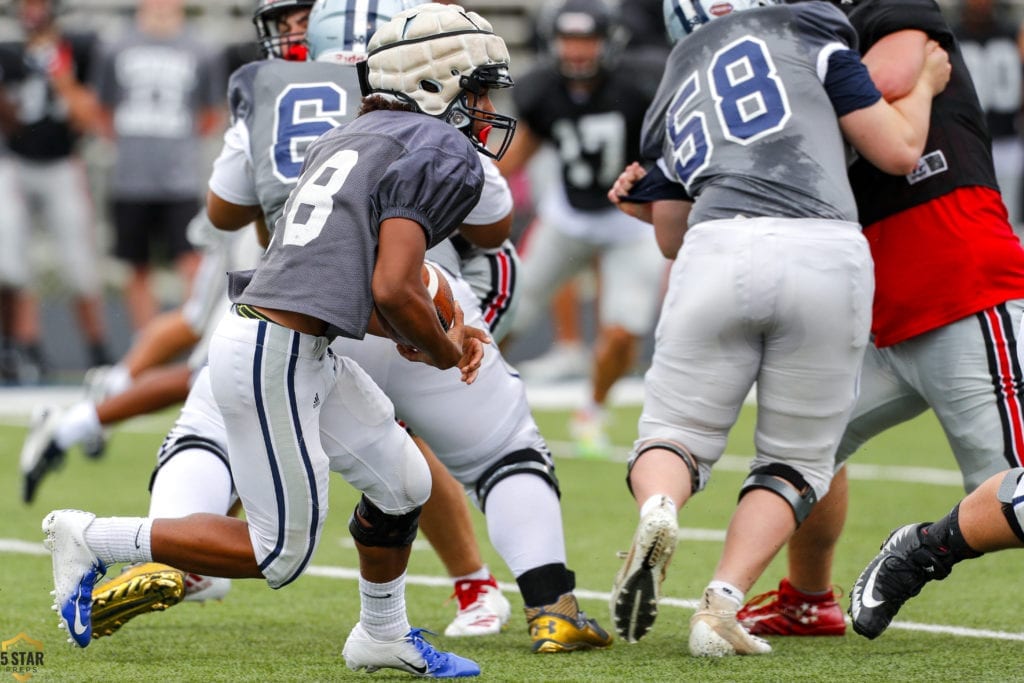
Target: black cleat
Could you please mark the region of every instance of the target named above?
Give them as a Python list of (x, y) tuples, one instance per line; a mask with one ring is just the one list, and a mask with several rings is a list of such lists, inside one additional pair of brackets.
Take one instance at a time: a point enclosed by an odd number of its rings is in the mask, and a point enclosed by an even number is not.
[(862, 636), (873, 639), (884, 632), (905, 602), (918, 594), (928, 581), (940, 580), (949, 575), (953, 560), (948, 550), (922, 543), (923, 530), (930, 523), (919, 523), (904, 526), (894, 531), (882, 546), (878, 554), (861, 573), (852, 589), (850, 613), (853, 629)]

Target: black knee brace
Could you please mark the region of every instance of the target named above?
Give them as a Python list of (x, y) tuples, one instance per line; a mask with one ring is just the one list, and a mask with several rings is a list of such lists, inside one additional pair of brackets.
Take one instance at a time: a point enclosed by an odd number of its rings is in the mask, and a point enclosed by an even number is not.
[(751, 490), (759, 488), (768, 490), (780, 496), (792, 507), (798, 527), (807, 518), (817, 500), (814, 490), (797, 470), (788, 465), (780, 463), (771, 463), (752, 470), (742, 486), (739, 499)]
[(553, 464), (540, 453), (532, 449), (524, 449), (505, 456), (485, 471), (478, 480), (475, 487), (475, 491), (481, 510), (485, 512), (486, 500), (490, 492), (497, 483), (506, 478), (518, 474), (528, 473), (541, 477), (549, 484), (560, 499), (560, 490)]
[(691, 495), (700, 489), (700, 474), (698, 465), (693, 455), (682, 445), (672, 441), (664, 440), (652, 440), (644, 443), (635, 450), (636, 454), (631, 460), (627, 470), (626, 483), (632, 496), (633, 491), (630, 479), (631, 472), (637, 461), (642, 454), (653, 449), (663, 449), (668, 450), (676, 455), (683, 461), (689, 472), (691, 480)]
[(370, 547), (401, 547), (411, 545), (417, 533), (419, 516), (422, 508), (418, 507), (408, 513), (401, 515), (390, 515), (380, 510), (363, 494), (349, 521), (349, 531), (355, 541), (362, 545)]

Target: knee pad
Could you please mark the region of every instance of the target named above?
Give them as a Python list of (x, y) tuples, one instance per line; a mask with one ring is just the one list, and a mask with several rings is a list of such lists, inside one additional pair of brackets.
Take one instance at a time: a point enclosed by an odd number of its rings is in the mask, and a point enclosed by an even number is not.
[(997, 492), (997, 498), (1002, 505), (1002, 511), (1009, 525), (1018, 539), (1024, 542), (1024, 528), (1022, 528), (1022, 517), (1024, 517), (1024, 468), (1014, 468), (1007, 472)]
[(553, 464), (540, 453), (532, 449), (525, 449), (506, 455), (485, 471), (478, 480), (474, 490), (482, 512), (486, 512), (486, 498), (495, 485), (504, 479), (517, 474), (532, 474), (540, 477), (546, 481), (560, 499), (560, 490)]
[(400, 515), (391, 515), (382, 511), (363, 494), (349, 521), (349, 530), (354, 540), (365, 546), (374, 547), (401, 547), (411, 545), (417, 533), (419, 516), (422, 508), (418, 507), (407, 513)]
[(743, 483), (739, 497), (740, 500), (745, 494), (754, 489), (766, 489), (780, 496), (792, 507), (798, 527), (808, 517), (817, 499), (813, 488), (796, 469), (781, 463), (772, 463), (754, 469)]
[(677, 442), (665, 440), (653, 440), (644, 443), (635, 449), (635, 453), (631, 459), (627, 470), (626, 483), (631, 495), (633, 492), (630, 477), (633, 467), (642, 454), (653, 449), (663, 449), (668, 450), (678, 456), (688, 469), (691, 479), (691, 495), (700, 490), (700, 470), (695, 458), (687, 449)]

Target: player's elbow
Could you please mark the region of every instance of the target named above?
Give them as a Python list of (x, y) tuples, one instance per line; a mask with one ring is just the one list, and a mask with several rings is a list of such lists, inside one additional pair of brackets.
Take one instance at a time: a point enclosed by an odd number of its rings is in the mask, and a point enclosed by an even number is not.
[(898, 146), (887, 150), (885, 154), (881, 154), (873, 162), (880, 170), (891, 175), (908, 175), (914, 171), (921, 157), (922, 150), (916, 146)]

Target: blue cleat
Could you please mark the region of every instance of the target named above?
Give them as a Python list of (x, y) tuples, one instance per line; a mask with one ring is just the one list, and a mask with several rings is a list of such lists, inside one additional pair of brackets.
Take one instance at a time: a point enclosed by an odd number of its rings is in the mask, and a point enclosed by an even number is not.
[(91, 619), (93, 586), (106, 573), (106, 566), (96, 556), (85, 542), (84, 531), (96, 517), (91, 513), (75, 510), (55, 510), (48, 514), (41, 525), (46, 537), (43, 544), (51, 551), (54, 582), (54, 609), (60, 617), (58, 626), (69, 633), (68, 641), (82, 648), (87, 647), (92, 639)]
[(424, 629), (413, 628), (402, 638), (392, 641), (379, 641), (372, 638), (358, 622), (348, 636), (342, 653), (349, 670), (364, 670), (369, 673), (384, 668), (397, 669), (419, 677), (436, 678), (454, 678), (479, 676), (481, 668), (473, 661), (448, 652), (437, 651), (423, 636)]

